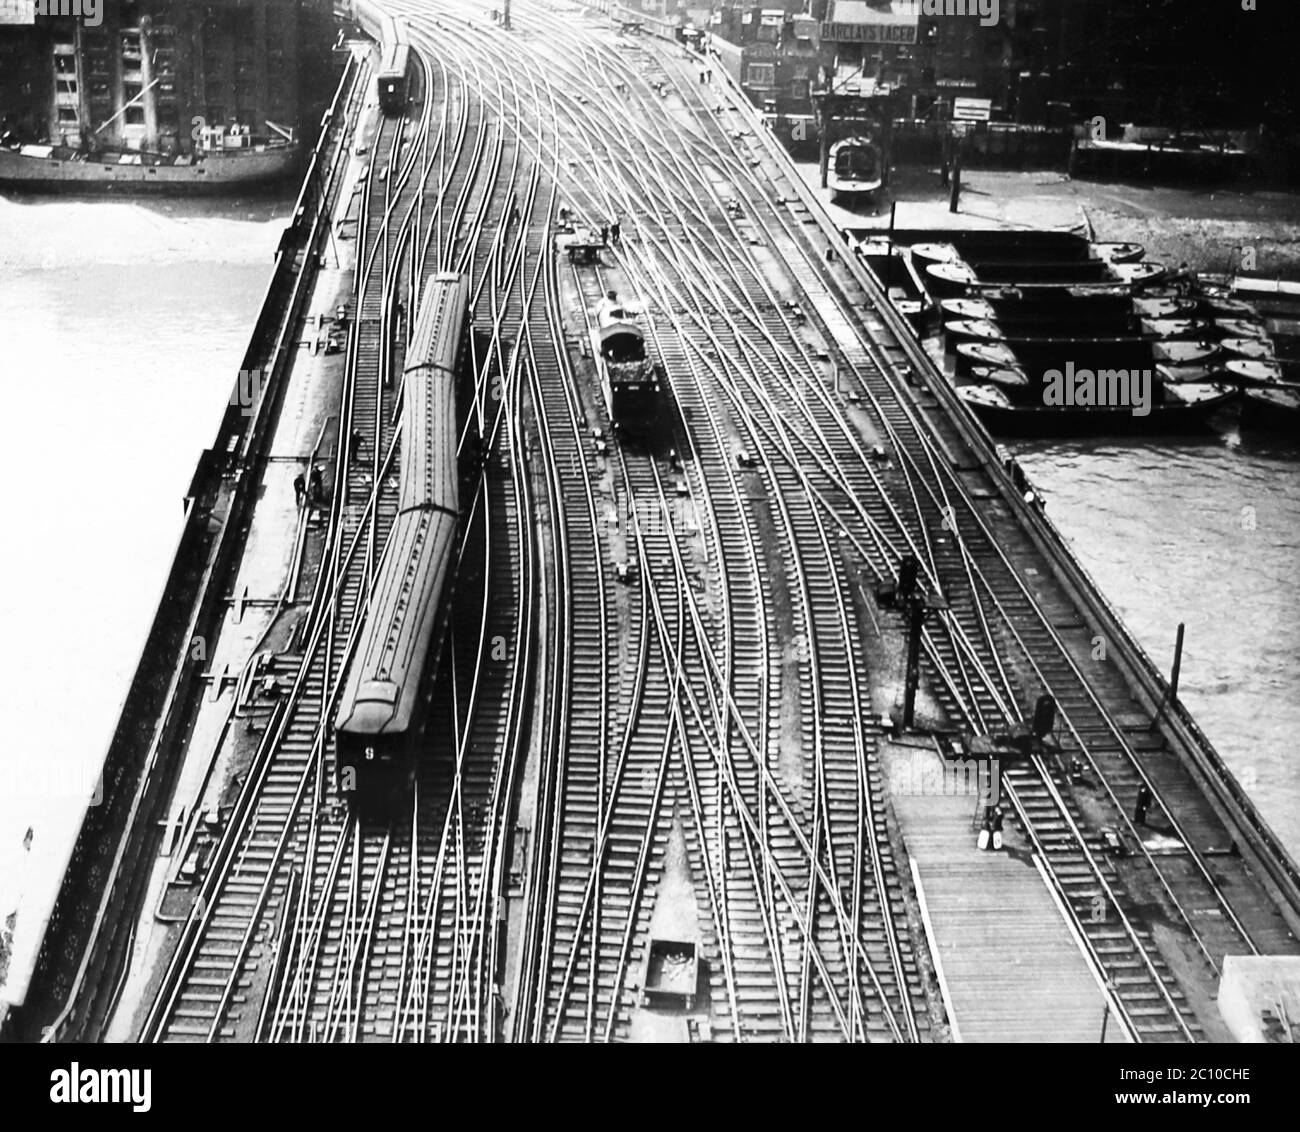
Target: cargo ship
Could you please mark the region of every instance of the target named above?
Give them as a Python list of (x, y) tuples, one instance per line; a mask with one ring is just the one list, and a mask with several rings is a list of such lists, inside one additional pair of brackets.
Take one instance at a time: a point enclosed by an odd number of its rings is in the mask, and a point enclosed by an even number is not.
[(192, 153), (168, 155), (128, 150), (82, 151), (65, 146), (43, 145), (0, 146), (0, 187), (45, 192), (86, 192), (109, 191), (175, 193), (181, 194), (223, 192), (242, 187), (270, 186), (289, 178), (298, 167), (302, 148), (291, 138), (257, 140), (237, 127), (218, 144), (198, 147)]

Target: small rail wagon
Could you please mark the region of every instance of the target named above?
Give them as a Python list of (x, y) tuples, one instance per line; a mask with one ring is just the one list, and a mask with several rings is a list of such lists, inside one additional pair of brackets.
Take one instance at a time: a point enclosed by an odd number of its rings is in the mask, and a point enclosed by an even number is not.
[(643, 992), (642, 997), (643, 1005), (652, 1008), (694, 1010), (696, 1003), (699, 980), (699, 959), (698, 948), (694, 941), (660, 938), (652, 938), (647, 949), (642, 979)]

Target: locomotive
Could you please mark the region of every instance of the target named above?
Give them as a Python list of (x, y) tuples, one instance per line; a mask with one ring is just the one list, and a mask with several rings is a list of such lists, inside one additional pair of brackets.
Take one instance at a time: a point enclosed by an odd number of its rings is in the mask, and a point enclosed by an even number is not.
[(658, 419), (662, 382), (660, 370), (648, 357), (643, 333), (634, 313), (619, 300), (615, 291), (609, 291), (596, 309), (592, 343), (602, 389), (611, 421), (621, 430), (640, 432), (649, 429)]

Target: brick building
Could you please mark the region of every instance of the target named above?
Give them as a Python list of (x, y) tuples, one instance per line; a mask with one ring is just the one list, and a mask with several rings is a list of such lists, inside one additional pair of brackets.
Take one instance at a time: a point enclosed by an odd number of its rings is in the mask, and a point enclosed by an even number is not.
[(260, 137), (310, 121), (328, 65), (333, 10), (328, 0), (103, 0), (96, 27), (76, 15), (42, 16), (32, 4), (30, 22), (12, 13), (24, 0), (9, 0), (7, 23), (0, 27), (0, 120), (15, 139), (47, 141), (96, 149), (131, 149), (166, 153), (191, 152), (205, 127), (223, 131), (237, 125)]
[(1247, 128), (1262, 123), (1279, 134), (1300, 133), (1300, 72), (1283, 55), (1295, 40), (1300, 7), (1291, 15), (1272, 4), (1267, 12), (1244, 12), (1239, 4), (1199, 0), (998, 0), (996, 21), (985, 23), (976, 0), (814, 0), (724, 7), (715, 10), (712, 26), (717, 36), (740, 46), (754, 41), (753, 26), (763, 26), (762, 12), (783, 11), (787, 17), (806, 11), (812, 22), (822, 81), (840, 94), (864, 97), (890, 96), (905, 115), (946, 118), (955, 97), (989, 98), (995, 119), (1041, 124), (1067, 124), (1100, 115), (1116, 120), (1188, 129)]
[(723, 63), (732, 73), (755, 105), (783, 115), (803, 115), (812, 112), (811, 91), (819, 80), (820, 64), (816, 23), (810, 16), (789, 11), (797, 4), (791, 3), (785, 7), (724, 9), (716, 15), (711, 25), (713, 46)]

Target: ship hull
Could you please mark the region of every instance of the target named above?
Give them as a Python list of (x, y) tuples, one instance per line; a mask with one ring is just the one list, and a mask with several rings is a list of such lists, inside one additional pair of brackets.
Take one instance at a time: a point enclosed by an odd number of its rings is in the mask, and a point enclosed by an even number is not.
[(1158, 435), (1201, 435), (1211, 431), (1209, 417), (1233, 404), (1238, 397), (1234, 390), (1226, 390), (1191, 404), (1165, 403), (1153, 405), (1146, 416), (1136, 416), (1129, 408), (1093, 407), (1056, 408), (1025, 404), (983, 404), (962, 398), (990, 432), (997, 437), (1058, 439), (1101, 436), (1147, 437)]
[(1293, 389), (1259, 389), (1247, 388), (1243, 392), (1241, 423), (1244, 427), (1286, 433), (1293, 437), (1300, 436), (1300, 393)]
[(0, 149), (0, 188), (42, 192), (152, 194), (169, 195), (214, 194), (245, 189), (271, 188), (289, 178), (299, 166), (300, 148), (296, 145), (226, 157), (213, 157), (191, 165), (122, 164), (112, 161), (29, 156), (13, 150)]

